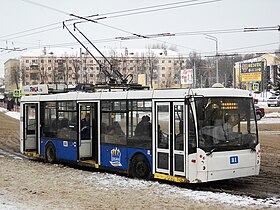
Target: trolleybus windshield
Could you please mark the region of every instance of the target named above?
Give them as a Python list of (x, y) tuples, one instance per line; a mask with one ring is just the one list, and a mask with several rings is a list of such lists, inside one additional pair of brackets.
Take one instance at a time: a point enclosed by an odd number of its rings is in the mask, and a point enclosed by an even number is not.
[(218, 97), (206, 97), (202, 98), (197, 98), (196, 101), (197, 115), (199, 130), (199, 140), (198, 144), (200, 148), (207, 152), (220, 151), (224, 151), (240, 149), (254, 149), (258, 142), (255, 115), (252, 99), (248, 98), (219, 97)]

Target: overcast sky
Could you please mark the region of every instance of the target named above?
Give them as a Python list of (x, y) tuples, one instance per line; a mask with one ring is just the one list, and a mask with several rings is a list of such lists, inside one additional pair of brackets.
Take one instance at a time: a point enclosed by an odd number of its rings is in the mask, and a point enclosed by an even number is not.
[[(89, 22), (76, 25), (100, 48), (145, 48), (150, 45), (164, 43), (168, 46), (175, 45), (181, 54), (186, 55), (193, 51), (199, 52), (202, 56), (215, 54), (215, 41), (206, 38), (206, 34), (217, 37), (219, 53), (229, 53), (272, 52), (278, 49), (280, 42), (280, 32), (276, 30), (252, 32), (241, 32), (244, 27), (277, 27), (280, 23), (280, 0), (191, 0), (187, 3), (183, 0), (143, 0), (139, 1), (129, 0), (105, 0), (99, 1), (95, 0), (1, 0), (1, 10), (0, 15), (1, 19), (0, 42), (0, 48), (10, 48), (29, 49), (48, 47), (55, 45), (66, 47), (80, 47), (71, 35), (62, 26), (62, 21), (72, 18), (69, 14), (84, 16), (104, 13), (107, 19), (99, 20), (99, 24)], [(152, 39), (134, 39), (123, 41), (114, 40), (115, 37), (124, 37), (131, 36), (130, 32), (141, 35), (167, 33), (176, 34), (176, 36), (168, 37), (159, 37)], [(4, 73), (4, 63), (10, 58), (18, 58), (22, 52), (0, 51), (0, 78)], [(155, 11), (129, 15), (122, 13), (107, 14), (108, 13), (153, 6), (158, 6), (164, 4), (171, 4), (164, 7), (149, 8)], [(215, 30), (224, 30), (228, 32), (233, 32), (232, 29), (238, 29), (237, 33), (211, 33)], [(178, 36), (183, 32), (196, 32), (205, 31), (192, 35)], [(148, 9), (133, 11), (133, 13), (146, 11)], [(176, 7), (171, 9), (165, 9), (168, 7)], [(32, 30), (40, 27), (40, 29)]]

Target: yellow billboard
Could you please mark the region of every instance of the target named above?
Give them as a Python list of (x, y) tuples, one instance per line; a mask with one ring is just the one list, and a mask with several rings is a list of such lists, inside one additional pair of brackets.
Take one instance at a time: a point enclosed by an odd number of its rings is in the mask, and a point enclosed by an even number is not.
[(261, 81), (262, 75), (262, 73), (260, 72), (253, 72), (249, 73), (242, 73), (241, 76), (241, 81), (244, 82), (259, 81)]

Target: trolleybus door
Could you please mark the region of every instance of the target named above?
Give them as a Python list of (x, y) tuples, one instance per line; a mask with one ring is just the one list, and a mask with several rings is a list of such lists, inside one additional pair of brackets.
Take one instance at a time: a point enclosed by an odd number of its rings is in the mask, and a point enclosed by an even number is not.
[(25, 104), (24, 107), (24, 151), (36, 151), (37, 154), (38, 152), (38, 104)]
[(97, 127), (97, 116), (96, 111), (97, 107), (97, 103), (80, 103), (79, 106), (79, 155), (80, 159), (86, 159), (84, 158), (92, 159), (96, 159), (97, 155), (97, 142), (96, 131), (95, 131)]
[(185, 176), (185, 148), (184, 121), (184, 102), (161, 102), (156, 104), (156, 166), (156, 172), (164, 173), (171, 175), (178, 175)]
[(182, 102), (174, 102), (173, 104), (173, 108), (172, 112), (173, 116), (172, 120), (173, 126), (173, 136), (172, 134), (173, 150), (173, 175), (176, 175), (185, 176), (185, 166), (186, 168), (185, 161), (185, 154), (186, 146), (185, 141), (186, 143), (185, 135), (186, 131), (185, 130), (185, 114), (184, 103)]

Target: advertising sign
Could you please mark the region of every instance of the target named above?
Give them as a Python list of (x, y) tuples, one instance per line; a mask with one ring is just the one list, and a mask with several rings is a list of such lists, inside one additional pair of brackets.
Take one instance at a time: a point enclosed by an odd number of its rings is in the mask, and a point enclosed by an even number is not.
[(26, 95), (33, 94), (48, 94), (48, 88), (47, 84), (42, 84), (38, 85), (31, 85), (23, 86), (21, 92), (21, 93)]
[(186, 70), (181, 70), (181, 84), (193, 84), (193, 69), (184, 69)]
[(262, 74), (264, 67), (264, 63), (262, 62), (253, 62), (251, 63), (241, 63), (241, 81), (244, 82), (257, 81), (261, 81), (262, 79)]

